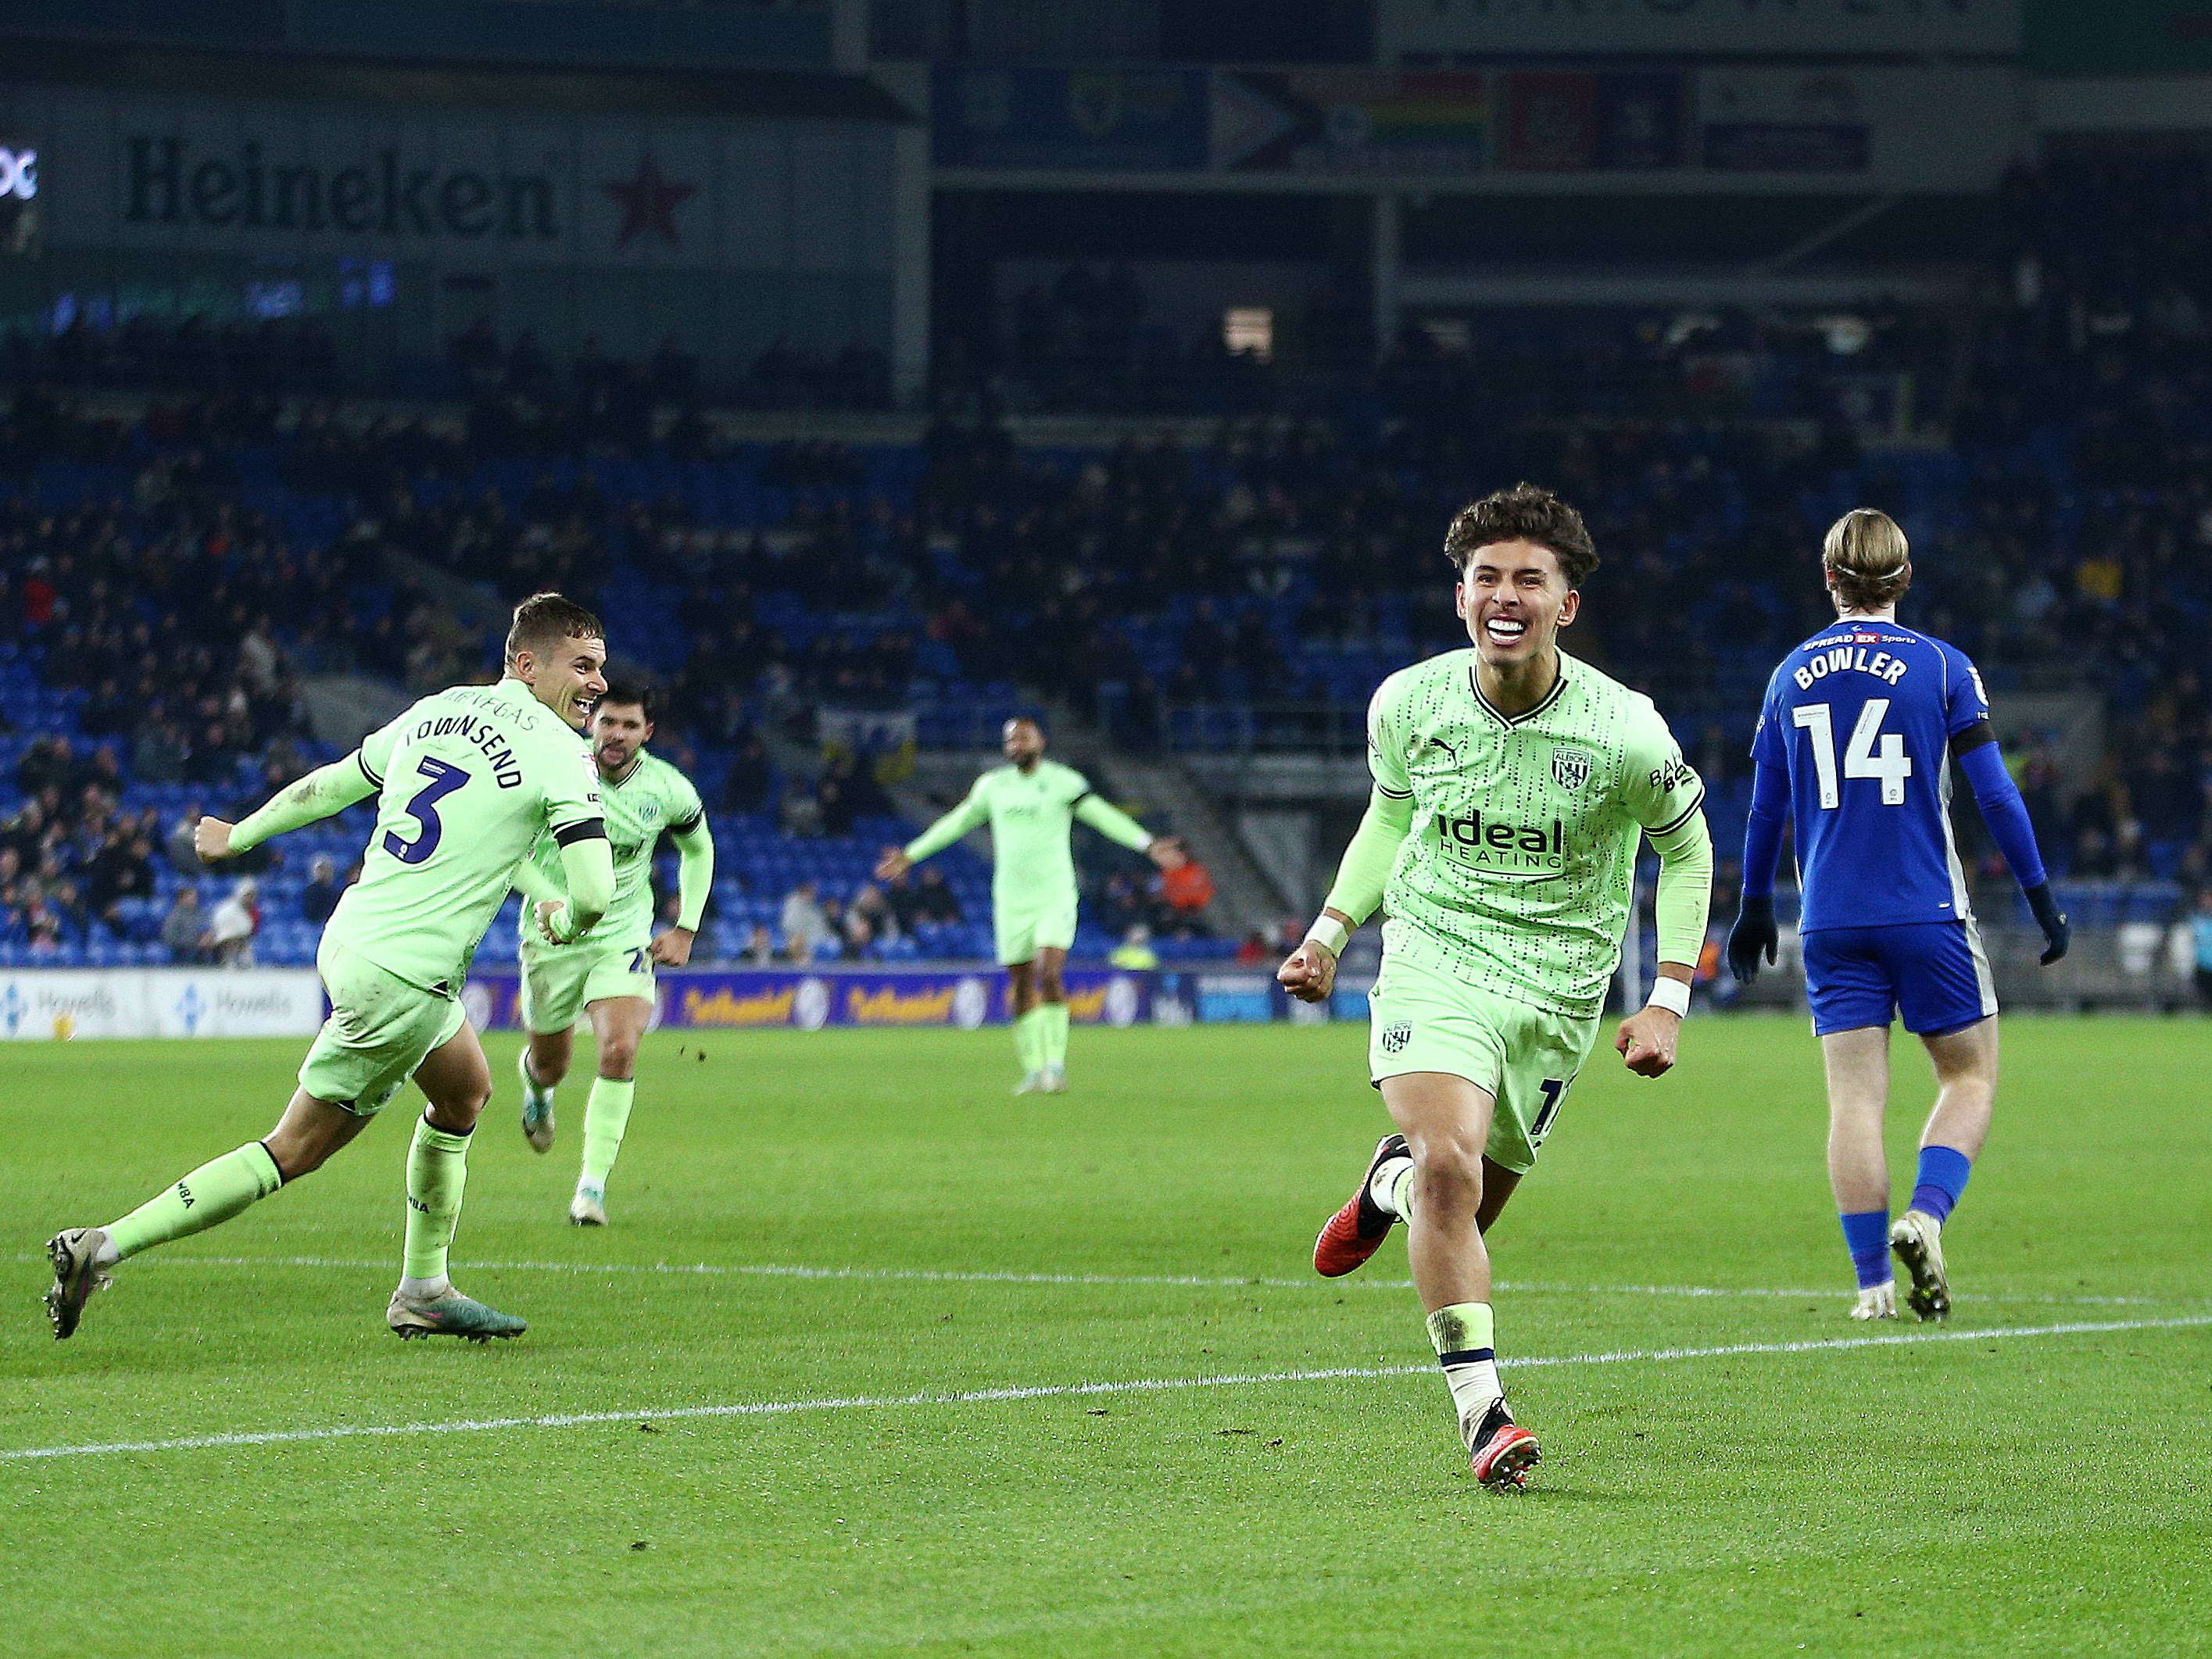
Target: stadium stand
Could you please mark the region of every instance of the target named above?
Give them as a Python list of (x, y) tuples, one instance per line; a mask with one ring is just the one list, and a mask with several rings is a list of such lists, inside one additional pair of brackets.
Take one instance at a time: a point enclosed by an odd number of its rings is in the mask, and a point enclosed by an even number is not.
[[(996, 425), (937, 419), (917, 442), (733, 441), (702, 412), (712, 386), (674, 346), (636, 367), (590, 356), (557, 373), (526, 341), (457, 340), (446, 386), (463, 401), (406, 411), (346, 401), (311, 326), (70, 328), (9, 348), (15, 394), (0, 434), (0, 656), (17, 685), (0, 737), (0, 960), (154, 962), (180, 887), (210, 916), (229, 890), (159, 854), (193, 809), (233, 811), (324, 757), (299, 705), (301, 673), (366, 672), (422, 690), (493, 665), (421, 578), (434, 571), (510, 595), (556, 585), (595, 599), (623, 656), (667, 689), (663, 747), (700, 777), (723, 842), (709, 955), (735, 959), (780, 932), (786, 895), (811, 881), (832, 907), (861, 902), (876, 848), (911, 832), (862, 768), (820, 783), (775, 763), (761, 738), (807, 738), (813, 709), (915, 710), (924, 746), (957, 741), (1032, 697), (1066, 702), (1129, 749), (1221, 757), (1278, 746), (1356, 748), (1364, 699), (1383, 672), (1457, 640), (1439, 592), (1438, 532), (1475, 481), (1540, 477), (1584, 504), (1604, 553), (1577, 648), (1657, 696), (1714, 786), (1716, 832), (1725, 849), (1741, 825), (1747, 720), (1770, 665), (1823, 617), (1816, 545), (1829, 519), (1863, 500), (1888, 505), (1920, 550), (1914, 615), (1978, 658), (1996, 689), (2094, 689), (2111, 737), (2093, 787), (2065, 794), (2046, 744), (2015, 745), (2027, 799), (2080, 921), (2165, 920), (2207, 878), (2211, 750), (2200, 667), (2212, 605), (2212, 499), (2203, 395), (2212, 362), (2203, 217), (2144, 208), (2212, 194), (2203, 160), (2179, 150), (2155, 160), (2060, 156), (2008, 184), (2007, 248), (1990, 266), (1958, 368), (1951, 443), (1862, 447), (1813, 332), (1723, 316), (1674, 336), (1626, 317), (1535, 335), (1479, 332), (1455, 354), (1413, 338), (1371, 378), (1335, 388), (1328, 418), (1226, 419), (1195, 449), (1156, 437), (1024, 447)], [(343, 820), (289, 842), (257, 892), (261, 961), (307, 961), (316, 933), (300, 902), (315, 858), (349, 864), (363, 829)], [(959, 851), (945, 866), (958, 919), (872, 929), (854, 948), (879, 957), (985, 954), (986, 868)], [(1032, 319), (1027, 394), (1096, 409), (1079, 367), (1129, 316), (1125, 295), (1105, 333)], [(1101, 862), (1083, 951), (1102, 956), (1128, 924), (1164, 922), (1123, 867)], [(1945, 378), (1934, 322), (1897, 313), (1854, 348), (1932, 383)], [(1701, 339), (1753, 364), (1717, 397), (1692, 373)], [(817, 395), (769, 375), (760, 396), (790, 404)], [(866, 407), (876, 395), (819, 383), (822, 401)]]

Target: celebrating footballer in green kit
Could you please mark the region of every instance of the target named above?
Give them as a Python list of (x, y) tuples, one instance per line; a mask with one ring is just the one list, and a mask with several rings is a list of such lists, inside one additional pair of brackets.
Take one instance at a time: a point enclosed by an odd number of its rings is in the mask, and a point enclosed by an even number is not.
[[(590, 1018), (596, 1040), (598, 1073), (586, 1103), (580, 1175), (568, 1212), (575, 1225), (605, 1225), (605, 1187), (622, 1144), (634, 1097), (635, 1052), (655, 1006), (654, 963), (679, 967), (688, 963), (713, 878), (714, 844), (697, 791), (679, 769), (647, 751), (653, 731), (652, 693), (645, 687), (616, 682), (598, 699), (589, 732), (615, 872), (614, 898), (604, 919), (586, 939), (562, 945), (545, 938), (526, 913), (521, 938), (522, 1018), (531, 1037), (519, 1063), (523, 1084), (522, 1128), (533, 1148), (547, 1152), (555, 1137), (554, 1090), (569, 1069), (579, 1012)], [(677, 924), (655, 939), (652, 861), (662, 831), (670, 833), (681, 855)], [(516, 886), (536, 902), (560, 896), (561, 848), (550, 835), (518, 873)]]
[(1321, 1231), (1314, 1264), (1325, 1277), (1349, 1273), (1369, 1258), (1396, 1221), (1408, 1223), (1411, 1268), (1476, 1477), (1490, 1487), (1521, 1486), (1539, 1455), (1535, 1437), (1514, 1422), (1497, 1375), (1486, 1230), (1530, 1169), (1591, 1048), (1632, 915), (1634, 860), (1646, 836), (1662, 860), (1656, 906), (1660, 975), (1647, 1005), (1622, 1022), (1613, 1044), (1635, 1074), (1656, 1078), (1671, 1067), (1708, 917), (1712, 862), (1700, 783), (1650, 701), (1556, 647), (1598, 557), (1580, 515), (1547, 491), (1524, 484), (1474, 502), (1450, 526), (1444, 549), (1459, 572), (1455, 603), (1474, 642), (1388, 678), (1369, 711), (1371, 799), (1320, 917), (1278, 975), (1291, 994), (1310, 1002), (1328, 997), (1348, 934), (1380, 908), (1386, 911), (1382, 969), (1370, 994), (1370, 1072), (1399, 1131), (1381, 1141), (1353, 1196)]
[(982, 773), (962, 803), (902, 849), (887, 849), (876, 870), (878, 879), (890, 880), (986, 823), (991, 826), (994, 860), (993, 901), (997, 960), (1007, 969), (1015, 1041), (1023, 1073), (1016, 1094), (1064, 1091), (1068, 1020), (1061, 971), (1077, 929), (1078, 888), (1070, 847), (1071, 823), (1079, 819), (1121, 845), (1145, 853), (1162, 869), (1175, 869), (1185, 861), (1179, 846), (1170, 839), (1152, 836), (1134, 820), (1095, 794), (1080, 772), (1043, 758), (1047, 739), (1036, 720), (1018, 718), (1005, 722), (1001, 746), (1009, 763)]
[(317, 965), (332, 1008), (300, 1073), (299, 1087), (272, 1133), (203, 1165), (108, 1226), (70, 1228), (49, 1242), (56, 1279), (46, 1302), (58, 1339), (75, 1332), (88, 1299), (120, 1261), (227, 1220), (315, 1169), (359, 1133), (411, 1075), (428, 1099), (408, 1155), (403, 1276), (386, 1313), (398, 1335), (514, 1336), (525, 1322), (459, 1294), (448, 1279), (446, 1260), (463, 1199), (468, 1139), (492, 1086), (483, 1054), (459, 1000), (471, 956), (513, 884), (516, 867), (547, 833), (560, 848), (568, 897), (540, 906), (539, 922), (554, 939), (574, 939), (587, 933), (607, 908), (615, 887), (595, 773), (576, 730), (580, 710), (605, 690), (603, 628), (589, 611), (549, 592), (518, 605), (505, 649), (505, 677), (494, 686), (459, 686), (420, 700), (343, 758), (301, 779), (236, 825), (204, 817), (195, 837), (203, 860), (222, 860), (374, 795), (379, 805), (359, 881), (344, 892), (324, 931)]

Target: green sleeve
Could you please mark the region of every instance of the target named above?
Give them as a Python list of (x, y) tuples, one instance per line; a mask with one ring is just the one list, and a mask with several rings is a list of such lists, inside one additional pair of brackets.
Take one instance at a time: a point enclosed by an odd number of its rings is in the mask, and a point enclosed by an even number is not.
[(1147, 849), (1154, 837), (1141, 823), (1088, 789), (1073, 804), (1073, 817), (1121, 846), (1140, 852)]
[(360, 769), (368, 777), (373, 787), (381, 789), (393, 752), (418, 702), (364, 738), (355, 757)]
[(1378, 779), (1365, 812), (1344, 854), (1325, 906), (1350, 918), (1355, 928), (1370, 917), (1378, 908), (1399, 851), (1410, 830), (1413, 815), (1412, 800), (1391, 795)]
[(950, 846), (984, 823), (989, 812), (983, 794), (984, 780), (980, 777), (960, 805), (935, 821), (902, 850), (908, 860), (917, 863)]
[(513, 882), (514, 889), (523, 895), (532, 906), (541, 901), (562, 899), (566, 896), (538, 862), (538, 852), (535, 851), (518, 866)]
[(1376, 791), (1397, 800), (1411, 800), (1413, 791), (1402, 744), (1398, 741), (1392, 717), (1395, 688), (1398, 677), (1394, 676), (1379, 686), (1370, 702), (1368, 716), (1368, 763)]
[(1667, 831), (1650, 833), (1650, 839), (1662, 860), (1655, 905), (1659, 961), (1695, 968), (1700, 959), (1708, 926), (1714, 866), (1712, 842), (1704, 813), (1693, 807), (1688, 818)]
[(603, 831), (572, 836), (562, 842), (561, 857), (567, 889), (567, 908), (552, 918), (552, 930), (562, 943), (568, 943), (586, 934), (605, 915), (613, 898), (614, 878), (611, 847)]
[(680, 854), (678, 881), (679, 909), (676, 926), (695, 933), (698, 931), (712, 886), (714, 861), (714, 848), (711, 831), (701, 814), (672, 836)]
[(357, 750), (343, 759), (319, 768), (287, 787), (233, 828), (230, 847), (234, 854), (245, 852), (273, 836), (329, 817), (375, 793), (377, 787), (363, 762), (362, 752)]
[(1687, 763), (1665, 721), (1646, 699), (1639, 697), (1625, 720), (1626, 774), (1623, 781), (1623, 802), (1633, 821), (1656, 839), (1686, 823), (1700, 810), (1705, 793), (1702, 781)]

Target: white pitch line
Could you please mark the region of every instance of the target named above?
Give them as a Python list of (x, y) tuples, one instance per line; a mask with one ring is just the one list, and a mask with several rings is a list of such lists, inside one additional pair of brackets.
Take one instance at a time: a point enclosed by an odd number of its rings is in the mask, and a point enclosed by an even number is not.
[[(321, 1442), (351, 1438), (426, 1436), (633, 1423), (692, 1421), (855, 1410), (883, 1410), (1346, 1380), (1384, 1379), (1432, 1374), (1431, 1364), (1403, 1364), (1011, 1387), (890, 1395), (821, 1396), (788, 1400), (386, 1425), (338, 1425), (288, 1430), (237, 1431), (161, 1439), (0, 1449), (0, 1462)], [(1790, 1355), (1956, 1341), (1996, 1340), (2212, 1327), (2212, 1314), (2174, 1318), (1879, 1334), (1859, 1337), (1528, 1357), (1505, 1362), (1504, 1370), (1663, 1362), (1742, 1356)]]
[[(1411, 1279), (1362, 1276), (1328, 1280), (1313, 1275), (1301, 1278), (1057, 1273), (1008, 1270), (944, 1270), (777, 1264), (572, 1262), (537, 1261), (489, 1261), (465, 1264), (468, 1270), (618, 1275), (627, 1274), (956, 1284), (1303, 1290), (1329, 1288), (1397, 1291), (1413, 1288)], [(1738, 1287), (1687, 1285), (1577, 1285), (1547, 1282), (1501, 1280), (1496, 1290), (1524, 1294), (1711, 1298), (1746, 1297), (1824, 1300), (1842, 1296), (1840, 1288)], [(389, 1261), (304, 1255), (261, 1257), (178, 1254), (149, 1259), (167, 1267), (277, 1267), (384, 1271), (393, 1266)], [(2204, 1301), (2203, 1297), (2153, 1297), (2026, 1293), (1966, 1293), (1954, 1298), (1956, 1303), (2063, 1306), (2171, 1306)], [(45, 1254), (18, 1253), (18, 1262), (45, 1262)]]

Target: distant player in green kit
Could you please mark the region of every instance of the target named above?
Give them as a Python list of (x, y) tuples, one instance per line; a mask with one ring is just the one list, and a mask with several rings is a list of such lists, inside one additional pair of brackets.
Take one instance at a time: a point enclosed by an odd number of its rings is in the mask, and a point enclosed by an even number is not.
[[(590, 1019), (597, 1042), (597, 1074), (586, 1106), (581, 1171), (568, 1213), (574, 1225), (605, 1225), (605, 1187), (622, 1145), (634, 1097), (635, 1051), (654, 1012), (654, 964), (680, 967), (688, 963), (713, 881), (714, 844), (697, 790), (679, 769), (646, 750), (654, 731), (651, 691), (642, 686), (614, 682), (593, 708), (589, 732), (615, 873), (614, 899), (605, 916), (586, 939), (555, 944), (535, 925), (535, 907), (521, 919), (522, 1019), (531, 1036), (519, 1062), (523, 1086), (522, 1128), (536, 1151), (549, 1151), (555, 1136), (554, 1091), (569, 1069), (579, 1012)], [(669, 832), (681, 856), (676, 925), (654, 938), (652, 862), (662, 831)], [(535, 902), (562, 897), (561, 848), (550, 834), (518, 872), (516, 886)]]
[(1015, 1093), (1064, 1091), (1069, 1021), (1061, 972), (1077, 928), (1078, 889), (1070, 846), (1071, 823), (1079, 820), (1122, 846), (1144, 853), (1164, 871), (1185, 862), (1177, 843), (1152, 835), (1132, 818), (1092, 793), (1082, 773), (1044, 758), (1046, 736), (1036, 720), (1016, 717), (1003, 726), (1002, 750), (1009, 763), (981, 775), (961, 805), (936, 821), (902, 849), (886, 849), (876, 870), (878, 880), (892, 879), (987, 822), (991, 827), (994, 859), (993, 898), (997, 960), (1007, 969), (1015, 1041), (1024, 1074)]
[(196, 830), (200, 857), (217, 862), (374, 795), (379, 807), (358, 882), (344, 892), (322, 936), (317, 963), (332, 1010), (301, 1070), (299, 1086), (271, 1133), (205, 1164), (108, 1226), (70, 1228), (49, 1242), (56, 1280), (46, 1300), (58, 1339), (76, 1331), (88, 1298), (119, 1261), (221, 1223), (316, 1169), (359, 1133), (411, 1075), (429, 1100), (407, 1158), (404, 1274), (386, 1312), (388, 1326), (400, 1336), (513, 1337), (526, 1323), (460, 1294), (447, 1279), (447, 1255), (462, 1202), (470, 1133), (492, 1090), (485, 1059), (459, 1000), (471, 957), (512, 885), (516, 867), (548, 832), (560, 847), (568, 896), (540, 906), (540, 923), (556, 939), (576, 939), (605, 913), (615, 887), (595, 771), (577, 730), (582, 710), (605, 690), (603, 628), (589, 611), (549, 592), (518, 605), (505, 649), (505, 677), (494, 685), (457, 687), (420, 700), (348, 756), (295, 782), (235, 826), (205, 817)]
[(1656, 1078), (1671, 1068), (1707, 921), (1713, 863), (1700, 783), (1649, 700), (1557, 649), (1558, 630), (1574, 621), (1596, 553), (1580, 515), (1548, 492), (1526, 484), (1477, 501), (1455, 518), (1444, 549), (1459, 572), (1455, 603), (1474, 643), (1389, 677), (1369, 711), (1371, 799), (1321, 915), (1278, 976), (1291, 994), (1310, 1002), (1328, 998), (1347, 936), (1379, 907), (1387, 911), (1382, 970), (1371, 994), (1370, 1073), (1399, 1131), (1382, 1139), (1352, 1199), (1324, 1226), (1314, 1249), (1316, 1271), (1336, 1277), (1365, 1262), (1396, 1221), (1409, 1223), (1409, 1261), (1475, 1476), (1489, 1487), (1522, 1486), (1539, 1455), (1534, 1436), (1514, 1422), (1497, 1374), (1486, 1232), (1530, 1168), (1591, 1048), (1632, 915), (1634, 859), (1646, 836), (1659, 854), (1657, 981), (1645, 1006), (1622, 1021), (1613, 1045), (1635, 1074)]

